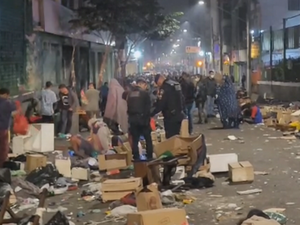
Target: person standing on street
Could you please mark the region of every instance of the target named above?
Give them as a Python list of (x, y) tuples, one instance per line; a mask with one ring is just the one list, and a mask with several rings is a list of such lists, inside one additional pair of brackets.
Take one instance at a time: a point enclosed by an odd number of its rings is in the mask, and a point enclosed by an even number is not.
[(147, 90), (147, 84), (145, 80), (140, 77), (136, 82), (137, 85), (133, 87), (131, 91), (126, 92), (126, 98), (124, 95), (124, 99), (127, 99), (127, 109), (130, 135), (132, 136), (132, 145), (133, 157), (134, 161), (139, 161), (140, 157), (138, 144), (139, 142), (140, 136), (143, 136), (146, 142), (146, 152), (147, 160), (151, 160), (153, 157), (153, 145), (151, 135), (150, 119), (151, 119), (150, 115), (151, 105), (150, 95)]
[(64, 138), (67, 136), (71, 136), (70, 132), (72, 125), (72, 119), (73, 113), (76, 109), (77, 107), (77, 103), (76, 99), (77, 97), (75, 93), (64, 84), (60, 84), (62, 85), (59, 85), (59, 97), (58, 108), (60, 112), (60, 121), (58, 125), (59, 137)]
[(109, 90), (108, 85), (108, 84), (106, 81), (102, 87), (101, 85), (100, 92), (100, 101), (101, 99), (100, 108), (102, 116), (104, 116), (104, 114), (106, 106), (108, 95)]
[(196, 106), (198, 109), (198, 115), (199, 119), (198, 123), (201, 124), (209, 122), (207, 121), (206, 106), (205, 104), (207, 100), (207, 93), (206, 86), (204, 83), (204, 78), (201, 74), (197, 86), (196, 102)]
[(194, 84), (187, 73), (183, 72), (182, 75), (180, 83), (181, 85), (182, 91), (183, 97), (184, 95), (185, 108), (185, 112), (188, 118), (189, 129), (189, 133), (191, 136), (193, 129), (193, 119), (192, 110), (194, 105), (196, 89)]
[(85, 95), (87, 100), (86, 111), (90, 119), (95, 117), (98, 118), (99, 116), (99, 109), (100, 93), (99, 91), (95, 89), (95, 87), (93, 83), (91, 83), (89, 84), (89, 88), (86, 92)]
[(180, 84), (178, 82), (167, 79), (163, 76), (158, 73), (155, 77), (155, 82), (160, 89), (158, 95), (158, 100), (155, 108), (151, 114), (152, 117), (162, 111), (164, 118), (164, 126), (166, 134), (166, 139), (176, 135), (180, 134), (181, 123), (185, 116), (183, 110), (184, 112), (184, 101), (182, 93)]
[(54, 109), (56, 108), (57, 98), (57, 97), (54, 91), (52, 91), (52, 83), (49, 81), (47, 81), (45, 85), (45, 87), (42, 91), (41, 98), (42, 98), (41, 102), (42, 104), (41, 109), (42, 119), (42, 123), (54, 123)]
[(11, 119), (12, 113), (17, 109), (15, 103), (9, 100), (8, 101), (9, 95), (10, 93), (8, 89), (4, 88), (0, 88), (0, 109), (1, 107), (0, 114), (0, 147), (1, 151), (0, 152), (0, 168), (2, 168), (3, 164), (7, 159), (9, 150), (9, 130)]
[(244, 74), (242, 75), (241, 84), (243, 89), (245, 89), (246, 77), (246, 75)]
[(209, 71), (209, 77), (207, 77), (205, 82), (207, 93), (207, 98), (206, 105), (207, 109), (206, 109), (208, 118), (209, 117), (215, 117), (214, 108), (214, 102), (216, 94), (217, 88), (217, 84), (214, 78), (215, 74), (214, 71)]

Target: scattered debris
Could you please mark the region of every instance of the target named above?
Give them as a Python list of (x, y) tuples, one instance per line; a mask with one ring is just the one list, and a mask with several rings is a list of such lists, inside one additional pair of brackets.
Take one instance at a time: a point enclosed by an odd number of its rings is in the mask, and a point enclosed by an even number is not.
[(254, 175), (268, 175), (269, 173), (270, 172), (262, 171), (254, 171)]
[(271, 208), (263, 210), (264, 212), (268, 212), (281, 213), (285, 212), (286, 209), (284, 208)]
[(262, 192), (262, 189), (251, 189), (249, 190), (242, 191), (238, 191), (236, 192), (240, 195), (248, 195), (260, 193)]

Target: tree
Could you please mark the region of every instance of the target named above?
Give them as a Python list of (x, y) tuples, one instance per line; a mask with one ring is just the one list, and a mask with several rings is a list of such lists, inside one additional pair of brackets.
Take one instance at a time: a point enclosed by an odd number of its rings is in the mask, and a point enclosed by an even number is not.
[(73, 29), (70, 36), (72, 37), (72, 47), (71, 64), (71, 72), (69, 81), (69, 85), (72, 87), (75, 87), (76, 83), (75, 65), (75, 57), (77, 46), (82, 38), (83, 34), (83, 33), (82, 29), (79, 28), (75, 30)]
[[(109, 43), (115, 42), (115, 47), (118, 51), (117, 64), (120, 67), (122, 76), (125, 76), (125, 72), (126, 64), (130, 55), (130, 50), (135, 48), (141, 42), (149, 38), (163, 40), (169, 36), (179, 28), (179, 22), (176, 18), (182, 14), (164, 15), (160, 6), (157, 0), (128, 0), (124, 1), (116, 0), (86, 0), (83, 7), (78, 9), (76, 19), (69, 21), (76, 27), (83, 27), (87, 33), (91, 33), (100, 35), (101, 37), (104, 32), (109, 34)], [(106, 55), (102, 61), (101, 65), (107, 64), (105, 60)], [(100, 71), (99, 81), (102, 75)], [(103, 43), (107, 45), (104, 40)], [(124, 51), (128, 49), (127, 53)]]

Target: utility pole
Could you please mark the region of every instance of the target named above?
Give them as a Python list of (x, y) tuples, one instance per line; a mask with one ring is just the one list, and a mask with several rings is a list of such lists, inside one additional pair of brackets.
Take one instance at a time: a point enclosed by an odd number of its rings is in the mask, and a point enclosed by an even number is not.
[(252, 81), (251, 77), (252, 73), (251, 62), (251, 47), (252, 43), (251, 30), (251, 23), (250, 25), (251, 19), (251, 1), (247, 1), (247, 22), (246, 20), (247, 26), (247, 69), (246, 80), (247, 84), (246, 89), (248, 93), (249, 97), (251, 95), (251, 91)]
[(214, 47), (215, 49), (214, 45), (215, 47), (214, 40), (215, 38), (213, 26), (213, 18), (211, 15), (210, 20), (210, 26), (211, 30), (210, 28), (211, 32), (210, 30), (211, 34), (210, 36), (211, 38), (211, 46), (212, 62), (212, 66), (213, 68), (211, 69), (215, 70), (216, 69), (215, 64), (215, 51)]
[(218, 23), (219, 21), (219, 34), (220, 40), (219, 44), (220, 58), (220, 72), (223, 73), (223, 23), (222, 25), (223, 17), (223, 3), (219, 0), (218, 3), (219, 20)]
[[(270, 53), (270, 77), (272, 83), (273, 77), (273, 29), (271, 25), (270, 27), (270, 48), (269, 46), (270, 50), (269, 49)], [(272, 89), (272, 84), (271, 87)]]
[(283, 20), (283, 76), (284, 80), (285, 80), (287, 72), (287, 60), (286, 56), (287, 44), (287, 33), (286, 24), (287, 20), (285, 17)]

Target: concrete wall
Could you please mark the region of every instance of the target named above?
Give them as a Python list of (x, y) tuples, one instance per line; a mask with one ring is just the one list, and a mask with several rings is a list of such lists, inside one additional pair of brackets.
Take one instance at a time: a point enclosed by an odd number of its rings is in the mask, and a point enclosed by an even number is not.
[(300, 99), (300, 83), (284, 82), (280, 82), (262, 81), (258, 81), (258, 92), (259, 96), (264, 97), (264, 95), (271, 96), (273, 96), (275, 100), (288, 101), (299, 101)]

